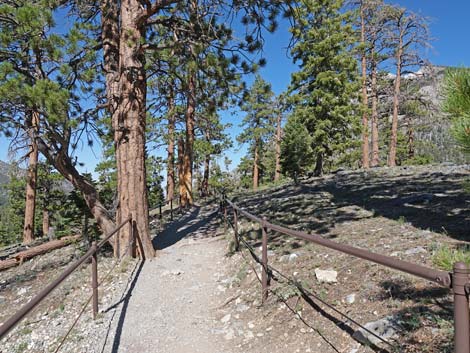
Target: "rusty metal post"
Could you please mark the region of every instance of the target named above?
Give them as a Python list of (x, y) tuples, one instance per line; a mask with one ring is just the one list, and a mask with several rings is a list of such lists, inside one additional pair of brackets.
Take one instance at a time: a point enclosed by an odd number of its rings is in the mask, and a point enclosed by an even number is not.
[(267, 233), (266, 220), (264, 217), (261, 225), (262, 227), (262, 267), (263, 265), (262, 274), (262, 301), (263, 303), (267, 300), (268, 296), (268, 265), (267, 244), (268, 242), (267, 237)]
[(234, 229), (234, 247), (235, 251), (239, 251), (239, 247), (238, 230), (238, 212), (235, 208), (233, 211), (234, 223), (233, 225)]
[(466, 289), (466, 287), (469, 283), (469, 275), (470, 271), (466, 264), (462, 262), (458, 262), (454, 264), (452, 280), (452, 287), (454, 295), (454, 349), (455, 353), (470, 353), (470, 318), (468, 296)]
[(92, 258), (92, 293), (93, 319), (95, 320), (98, 313), (98, 271), (97, 264), (98, 260), (97, 255), (97, 243), (93, 241), (92, 246), (93, 251)]
[(173, 220), (173, 199), (170, 199), (170, 218), (172, 222)]
[(161, 221), (162, 217), (162, 203), (160, 203), (159, 206), (159, 218)]

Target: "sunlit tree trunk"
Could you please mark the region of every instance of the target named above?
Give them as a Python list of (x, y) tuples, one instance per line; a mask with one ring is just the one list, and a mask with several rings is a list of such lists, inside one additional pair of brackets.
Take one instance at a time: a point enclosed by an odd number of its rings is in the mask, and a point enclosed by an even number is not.
[[(119, 204), (116, 222), (120, 223), (131, 215), (134, 225), (133, 234), (142, 246), (141, 257), (153, 257), (155, 253), (150, 236), (148, 211), (148, 199), (146, 181), (145, 150), (146, 106), (146, 88), (145, 55), (142, 45), (145, 37), (145, 28), (140, 22), (143, 8), (138, 0), (123, 0), (120, 7), (120, 26), (121, 24), (119, 55), (119, 103), (112, 116), (117, 167)], [(128, 244), (131, 236), (129, 227), (125, 227), (119, 232), (120, 244)], [(121, 245), (120, 256), (125, 255), (126, 247)]]
[(39, 121), (39, 113), (36, 111), (32, 111), (30, 118), (30, 128), (34, 131), (31, 135), (28, 168), (27, 172), (26, 191), (26, 197), (24, 218), (23, 239), (23, 244), (28, 244), (34, 241), (35, 237), (34, 231), (36, 202), (37, 180), (38, 152), (38, 148), (37, 143), (34, 137), (37, 134), (33, 133), (38, 129)]
[(393, 107), (391, 134), (389, 153), (388, 164), (391, 167), (396, 166), (396, 153), (397, 145), (398, 123), (399, 102), (401, 79), (401, 68), (403, 45), (402, 41), (402, 37), (400, 37), (396, 57), (396, 75), (394, 88)]
[(259, 144), (258, 139), (255, 143), (254, 149), (254, 153), (253, 172), (253, 189), (257, 189), (259, 185)]
[(364, 5), (362, 0), (360, 6), (361, 28), (361, 43), (364, 47), (362, 50), (361, 58), (362, 80), (362, 103), (363, 107), (362, 122), (362, 168), (370, 168), (369, 154), (369, 150), (368, 115), (368, 104), (367, 81), (367, 65), (365, 43), (365, 28), (364, 9)]
[(275, 168), (274, 181), (278, 181), (280, 179), (281, 171), (281, 165), (280, 161), (281, 153), (281, 148), (282, 130), (281, 125), (282, 115), (280, 112), (277, 118), (276, 132), (275, 149)]
[(378, 98), (377, 75), (377, 66), (374, 57), (374, 52), (372, 52), (371, 85), (371, 133), (372, 151), (371, 166), (376, 168), (379, 164), (379, 140), (378, 117)]
[(187, 104), (185, 118), (186, 125), (185, 142), (183, 165), (184, 177), (183, 179), (184, 191), (181, 196), (184, 203), (190, 206), (193, 205), (193, 193), (192, 188), (193, 170), (193, 157), (195, 121), (196, 95), (196, 78), (194, 72), (189, 75), (187, 98)]
[(171, 89), (168, 104), (168, 136), (167, 159), (167, 195), (166, 199), (169, 200), (173, 199), (174, 195), (175, 187), (175, 168), (174, 164), (175, 134), (175, 129), (176, 117), (174, 109), (174, 93)]

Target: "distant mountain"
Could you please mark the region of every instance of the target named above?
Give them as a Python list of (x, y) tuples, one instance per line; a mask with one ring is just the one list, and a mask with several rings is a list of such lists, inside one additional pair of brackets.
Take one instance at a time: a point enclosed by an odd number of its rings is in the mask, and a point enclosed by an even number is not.
[[(469, 156), (462, 153), (450, 133), (451, 119), (442, 109), (442, 104), (444, 100), (444, 88), (445, 74), (449, 67), (441, 66), (431, 66), (431, 67), (420, 69), (415, 72), (408, 73), (403, 76), (403, 85), (410, 82), (417, 83), (422, 102), (427, 106), (423, 109), (426, 113), (414, 119), (413, 124), (414, 135), (416, 144), (416, 152), (423, 155), (431, 155), (436, 163), (449, 162), (460, 164), (469, 163)], [(399, 120), (401, 121), (400, 125), (405, 133), (407, 126), (405, 115), (400, 115)], [(389, 72), (386, 76), (392, 86), (395, 75)], [(392, 101), (391, 93), (386, 99)]]

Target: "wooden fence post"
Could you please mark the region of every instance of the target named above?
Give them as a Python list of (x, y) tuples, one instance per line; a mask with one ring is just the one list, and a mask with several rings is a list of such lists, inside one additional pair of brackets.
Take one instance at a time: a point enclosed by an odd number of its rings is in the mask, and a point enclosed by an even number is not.
[(263, 266), (262, 274), (262, 303), (263, 303), (267, 300), (268, 296), (268, 266), (267, 243), (268, 243), (267, 236), (267, 232), (268, 230), (266, 226), (266, 220), (264, 217), (261, 225), (262, 227), (262, 268)]
[(469, 283), (469, 269), (465, 263), (461, 262), (454, 263), (452, 282), (452, 286), (454, 297), (454, 347), (455, 353), (470, 353), (470, 326), (469, 303), (468, 299), (467, 286)]

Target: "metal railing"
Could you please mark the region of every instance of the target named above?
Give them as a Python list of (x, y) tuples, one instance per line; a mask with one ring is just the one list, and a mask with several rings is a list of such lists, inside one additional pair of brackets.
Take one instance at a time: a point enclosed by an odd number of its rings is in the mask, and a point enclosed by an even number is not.
[(270, 230), (302, 239), (344, 253), (360, 258), (434, 282), (453, 291), (454, 303), (454, 353), (470, 353), (470, 322), (469, 303), (470, 281), (470, 268), (463, 262), (454, 263), (453, 272), (446, 272), (390, 257), (348, 245), (335, 242), (316, 235), (294, 230), (268, 222), (266, 218), (260, 218), (244, 210), (229, 200), (223, 193), (220, 206), (224, 216), (224, 230), (226, 234), (228, 221), (228, 206), (232, 208), (233, 214), (234, 245), (237, 252), (240, 246), (240, 239), (238, 231), (239, 214), (261, 225), (262, 233), (262, 256), (261, 260), (262, 270), (261, 278), (263, 303), (268, 297), (269, 279), (271, 271), (268, 265), (268, 231)]
[(91, 259), (91, 278), (93, 319), (96, 319), (98, 308), (98, 251), (121, 229), (128, 224), (131, 237), (126, 252), (134, 247), (136, 243), (135, 239), (135, 233), (133, 232), (134, 224), (131, 216), (130, 216), (116, 227), (99, 242), (93, 242), (91, 246), (87, 252), (75, 262), (67, 268), (53, 281), (43, 289), (11, 317), (4, 322), (0, 327), (0, 340), (6, 335), (24, 318), (50, 294), (55, 289), (61, 284), (75, 271), (88, 260)]

